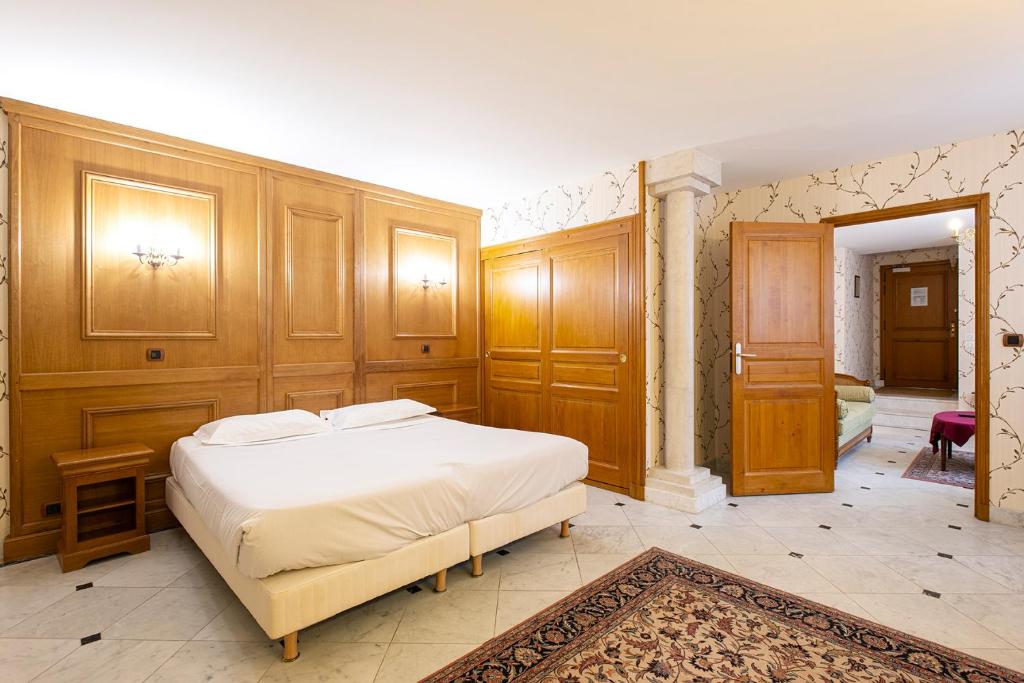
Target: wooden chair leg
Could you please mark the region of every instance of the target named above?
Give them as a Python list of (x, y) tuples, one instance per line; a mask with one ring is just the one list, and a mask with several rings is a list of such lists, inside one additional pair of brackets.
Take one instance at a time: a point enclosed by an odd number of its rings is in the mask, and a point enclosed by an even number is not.
[(442, 569), (435, 574), (435, 582), (434, 591), (438, 593), (446, 592), (446, 577), (447, 569)]
[(298, 638), (298, 631), (285, 635), (283, 641), (284, 649), (282, 659), (283, 662), (291, 662), (295, 660), (299, 657)]
[(483, 573), (482, 562), (482, 555), (475, 555), (471, 557), (472, 563), (471, 576), (476, 577), (480, 577)]
[(565, 538), (570, 537), (569, 524), (569, 520), (565, 520), (561, 522), (560, 537)]

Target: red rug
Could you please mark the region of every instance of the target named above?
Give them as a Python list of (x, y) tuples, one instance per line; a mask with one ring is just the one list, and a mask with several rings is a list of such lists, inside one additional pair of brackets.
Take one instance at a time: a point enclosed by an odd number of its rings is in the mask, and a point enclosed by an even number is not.
[(975, 453), (965, 451), (955, 451), (952, 458), (947, 458), (947, 471), (941, 471), (941, 454), (937, 452), (933, 453), (930, 445), (922, 449), (903, 474), (903, 478), (919, 480), (971, 489), (975, 489)]
[(1024, 683), (1023, 675), (968, 655), (850, 615), (654, 547), (423, 680), (427, 683), (474, 682), (597, 683), (629, 682), (670, 683), (688, 681), (746, 683), (812, 683), (958, 681), (962, 683)]

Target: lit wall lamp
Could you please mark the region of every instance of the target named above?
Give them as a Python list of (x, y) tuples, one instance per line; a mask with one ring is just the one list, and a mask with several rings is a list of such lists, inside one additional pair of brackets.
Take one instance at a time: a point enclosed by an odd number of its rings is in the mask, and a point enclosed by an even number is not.
[(441, 287), (447, 285), (447, 276), (441, 276), (441, 278), (435, 281), (430, 279), (427, 274), (424, 274), (421, 280), (423, 289), (428, 289), (432, 286)]
[(164, 265), (175, 265), (184, 258), (179, 248), (175, 254), (166, 254), (161, 250), (151, 246), (149, 247), (148, 251), (143, 251), (141, 244), (137, 244), (136, 249), (132, 254), (138, 258), (140, 264), (148, 265), (155, 269), (157, 269)]

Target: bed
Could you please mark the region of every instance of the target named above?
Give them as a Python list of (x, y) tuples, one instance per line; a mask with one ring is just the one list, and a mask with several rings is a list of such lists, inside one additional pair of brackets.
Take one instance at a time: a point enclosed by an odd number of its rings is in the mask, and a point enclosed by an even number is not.
[(471, 558), (473, 576), (481, 574), (483, 553), (560, 522), (565, 536), (569, 518), (585, 511), (586, 446), (566, 437), (485, 427), (429, 416), (421, 416), (381, 426), (335, 431), (269, 443), (234, 446), (205, 446), (192, 436), (178, 440), (171, 450), (171, 477), (167, 479), (167, 505), (271, 639), (284, 638), (286, 661), (296, 657), (298, 630), (433, 573), (436, 590), (444, 590), (447, 568)]

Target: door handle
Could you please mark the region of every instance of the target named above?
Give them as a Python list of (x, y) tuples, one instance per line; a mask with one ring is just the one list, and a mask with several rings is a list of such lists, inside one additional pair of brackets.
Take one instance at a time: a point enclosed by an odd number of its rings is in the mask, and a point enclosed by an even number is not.
[(489, 351), (485, 351), (484, 356), (486, 358), (490, 358), (490, 353)]
[(956, 323), (951, 321), (950, 326), (950, 335), (951, 339), (956, 337)]
[(742, 344), (738, 341), (735, 345), (734, 357), (735, 361), (735, 372), (738, 376), (742, 374), (742, 359), (745, 358), (757, 357), (757, 354), (749, 353), (742, 353)]

